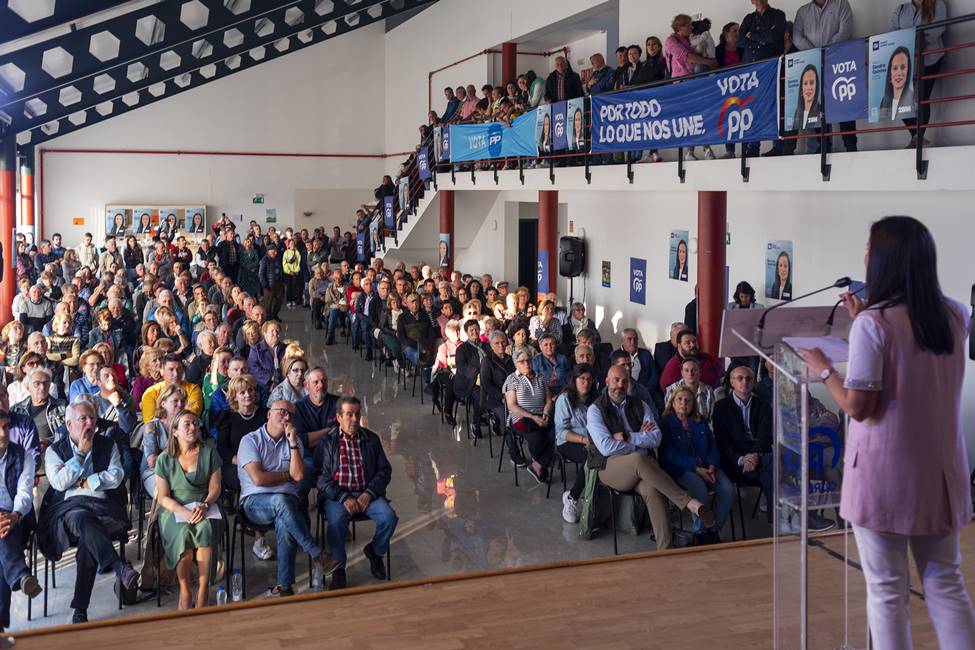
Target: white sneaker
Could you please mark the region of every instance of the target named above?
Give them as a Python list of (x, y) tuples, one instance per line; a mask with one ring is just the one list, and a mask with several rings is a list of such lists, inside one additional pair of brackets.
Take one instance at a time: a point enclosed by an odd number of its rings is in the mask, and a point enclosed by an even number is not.
[(694, 150), (694, 148), (692, 148), (687, 151), (686, 156), (687, 160), (698, 160), (698, 158)]
[(650, 159), (654, 163), (658, 163), (663, 162), (663, 158), (660, 154), (656, 152), (652, 154)]
[(710, 146), (708, 146), (704, 148), (705, 155), (705, 159), (708, 160), (713, 160), (715, 159), (715, 155), (713, 151)]
[(274, 555), (273, 550), (267, 543), (263, 537), (261, 537), (256, 539), (252, 547), (253, 554), (260, 560), (266, 561), (272, 559)]
[(565, 522), (572, 524), (577, 523), (579, 518), (578, 511), (578, 501), (571, 498), (569, 491), (565, 491), (562, 496), (563, 508), (562, 515)]

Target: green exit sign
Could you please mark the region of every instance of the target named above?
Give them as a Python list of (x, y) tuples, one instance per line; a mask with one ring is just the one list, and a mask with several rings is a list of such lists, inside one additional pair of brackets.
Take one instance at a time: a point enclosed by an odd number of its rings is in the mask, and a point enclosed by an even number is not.
[(731, 236), (730, 232), (726, 232), (726, 237), (725, 241), (726, 245), (731, 245)]
[(255, 194), (252, 199), (252, 203), (255, 204), (263, 204), (264, 202), (264, 195), (262, 194)]

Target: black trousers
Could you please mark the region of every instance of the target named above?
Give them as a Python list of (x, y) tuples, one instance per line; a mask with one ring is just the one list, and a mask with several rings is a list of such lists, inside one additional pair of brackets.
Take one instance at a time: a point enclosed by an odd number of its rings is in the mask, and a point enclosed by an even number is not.
[[(922, 84), (922, 92), (917, 101), (926, 101), (930, 99), (935, 85), (935, 80), (925, 80)], [(931, 111), (930, 104), (919, 104), (918, 108), (918, 112), (922, 125), (929, 124)], [(936, 74), (940, 72), (944, 59), (943, 57), (936, 63), (929, 66), (925, 66), (922, 72), (922, 76), (926, 76)], [(916, 126), (918, 123), (918, 119), (914, 118), (903, 119), (903, 123), (908, 126)], [(925, 127), (920, 127), (920, 138), (924, 136)], [(918, 132), (914, 129), (909, 130), (913, 138)]]
[[(515, 424), (514, 428), (526, 442), (531, 459), (537, 462), (543, 467), (549, 467), (554, 451), (554, 430), (552, 426), (540, 427), (533, 421), (523, 418)], [(514, 445), (512, 452), (518, 449), (513, 440)]]
[(731, 480), (735, 483), (745, 485), (758, 485), (762, 487), (766, 510), (767, 522), (772, 523), (772, 501), (774, 493), (773, 478), (774, 455), (770, 452), (761, 455), (759, 465), (754, 472), (743, 473), (740, 466), (725, 467), (726, 472)]
[(78, 540), (76, 557), (77, 573), (73, 598), (71, 604), (72, 609), (87, 610), (91, 594), (97, 573), (121, 572), (122, 564), (100, 518), (93, 512), (83, 506), (64, 514), (64, 521), (70, 535)]
[(558, 451), (565, 460), (567, 465), (569, 461), (581, 464), (575, 475), (572, 486), (569, 491), (570, 497), (574, 500), (578, 500), (585, 486), (585, 465), (588, 456), (586, 446), (580, 443), (572, 442), (566, 442), (558, 446)]

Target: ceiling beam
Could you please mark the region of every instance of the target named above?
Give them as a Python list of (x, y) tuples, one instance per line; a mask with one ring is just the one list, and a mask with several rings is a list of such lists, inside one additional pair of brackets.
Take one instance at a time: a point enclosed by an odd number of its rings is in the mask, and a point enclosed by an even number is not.
[[(3, 0), (0, 4), (0, 44), (38, 33), (50, 28), (71, 23), (91, 15), (119, 5), (124, 4), (130, 0), (74, 0), (55, 2), (52, 15), (41, 17), (32, 21), (27, 20), (10, 8), (10, 0)], [(44, 4), (39, 0), (24, 0), (30, 2), (34, 2), (39, 6)]]

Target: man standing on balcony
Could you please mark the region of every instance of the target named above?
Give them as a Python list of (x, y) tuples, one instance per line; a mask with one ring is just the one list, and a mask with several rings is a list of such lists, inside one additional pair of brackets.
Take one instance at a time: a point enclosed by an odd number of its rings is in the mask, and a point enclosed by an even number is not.
[[(784, 42), (786, 27), (786, 17), (784, 12), (770, 7), (768, 0), (750, 0), (756, 11), (745, 16), (740, 26), (737, 46), (743, 49), (742, 63), (749, 63), (780, 56), (784, 53)], [(751, 142), (746, 145), (746, 155), (753, 157), (759, 154), (760, 142)], [(780, 155), (782, 147), (781, 141), (776, 140), (767, 155)]]
[[(799, 8), (795, 17), (792, 39), (796, 48), (803, 50), (819, 48), (849, 40), (853, 32), (853, 14), (848, 0), (811, 0), (809, 3)], [(842, 135), (846, 152), (857, 152), (857, 134)], [(807, 139), (807, 152), (818, 153), (820, 144), (817, 138)], [(856, 121), (848, 121), (839, 123), (840, 132), (856, 131)], [(831, 125), (826, 125), (827, 132), (832, 131)], [(827, 146), (831, 148), (831, 142)]]
[(555, 61), (555, 71), (548, 76), (545, 83), (544, 99), (551, 103), (582, 97), (583, 91), (581, 80), (578, 74), (570, 69), (568, 62), (564, 56), (558, 56)]

